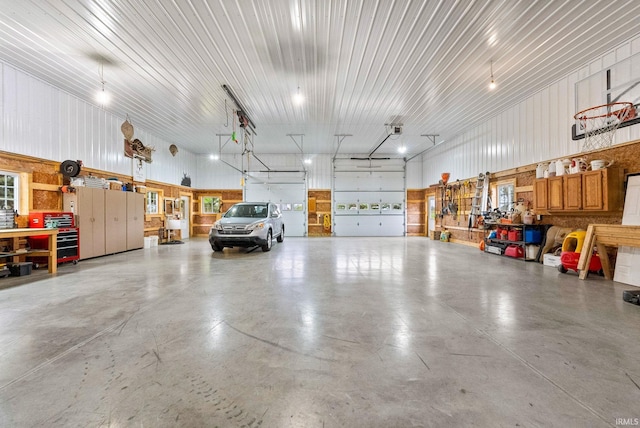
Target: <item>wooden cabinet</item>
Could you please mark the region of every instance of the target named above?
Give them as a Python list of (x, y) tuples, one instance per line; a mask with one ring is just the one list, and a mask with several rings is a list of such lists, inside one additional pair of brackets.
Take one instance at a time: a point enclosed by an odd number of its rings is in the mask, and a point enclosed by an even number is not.
[(127, 228), (126, 249), (129, 250), (143, 248), (144, 244), (144, 225), (145, 195), (140, 193), (126, 192), (127, 204)]
[(548, 211), (548, 193), (547, 189), (548, 183), (548, 179), (544, 178), (542, 179), (536, 179), (534, 185), (534, 201), (533, 205), (535, 212), (539, 213)]
[(563, 176), (563, 190), (564, 196), (563, 205), (565, 210), (581, 210), (583, 206), (582, 185), (583, 176), (580, 174), (570, 174), (572, 175)]
[(145, 203), (144, 194), (84, 187), (76, 187), (76, 193), (67, 193), (63, 195), (64, 211), (73, 212), (76, 216), (77, 226), (80, 230), (80, 259), (86, 259), (144, 247), (144, 213)]
[(585, 210), (601, 210), (604, 205), (602, 178), (601, 170), (594, 171), (590, 171), (584, 175), (585, 189), (583, 196)]
[(572, 213), (588, 211), (599, 212), (612, 212), (621, 211), (623, 207), (623, 193), (624, 173), (622, 169), (611, 167), (599, 170), (540, 179), (536, 180), (534, 186), (534, 208), (537, 213)]
[(562, 210), (564, 207), (564, 191), (563, 176), (556, 176), (548, 179), (548, 210)]

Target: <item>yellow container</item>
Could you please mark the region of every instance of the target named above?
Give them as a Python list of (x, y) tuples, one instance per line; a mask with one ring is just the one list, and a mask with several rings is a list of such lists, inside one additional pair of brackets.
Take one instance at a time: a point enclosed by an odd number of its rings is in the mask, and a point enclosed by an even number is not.
[(570, 233), (566, 235), (563, 241), (562, 248), (562, 252), (571, 252), (580, 253), (585, 239), (586, 231), (582, 230), (578, 230)]

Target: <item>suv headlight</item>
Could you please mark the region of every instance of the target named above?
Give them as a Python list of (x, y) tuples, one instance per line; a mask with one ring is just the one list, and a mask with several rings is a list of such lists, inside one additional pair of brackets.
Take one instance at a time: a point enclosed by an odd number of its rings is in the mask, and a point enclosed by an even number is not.
[(252, 224), (247, 227), (248, 230), (256, 230), (263, 229), (265, 225), (264, 222), (260, 222), (258, 223)]
[(212, 228), (213, 229), (220, 231), (222, 231), (222, 229), (223, 229), (221, 224), (218, 220), (217, 222), (215, 222)]

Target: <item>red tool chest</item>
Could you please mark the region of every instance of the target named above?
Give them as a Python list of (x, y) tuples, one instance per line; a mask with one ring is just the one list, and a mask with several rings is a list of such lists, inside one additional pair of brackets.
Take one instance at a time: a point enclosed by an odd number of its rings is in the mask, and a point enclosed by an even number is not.
[[(52, 227), (57, 227), (59, 231), (57, 237), (57, 263), (69, 262), (70, 261), (76, 263), (80, 256), (79, 235), (79, 230), (75, 225), (75, 218), (72, 212), (40, 212), (29, 214), (29, 228), (44, 228), (48, 225)], [(45, 235), (29, 237), (28, 240), (29, 244), (32, 249), (48, 249), (48, 237)], [(46, 258), (42, 257), (33, 257), (33, 262), (39, 262), (46, 263)]]

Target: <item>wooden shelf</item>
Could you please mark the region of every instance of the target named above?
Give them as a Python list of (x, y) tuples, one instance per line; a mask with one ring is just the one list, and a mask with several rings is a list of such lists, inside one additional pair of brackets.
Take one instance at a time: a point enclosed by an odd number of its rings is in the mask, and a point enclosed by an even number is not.
[(458, 230), (478, 232), (483, 232), (484, 230), (485, 229), (473, 228), (469, 229), (468, 227), (456, 226), (450, 226), (448, 225), (442, 226), (443, 225), (439, 226), (441, 229), (447, 229)]

